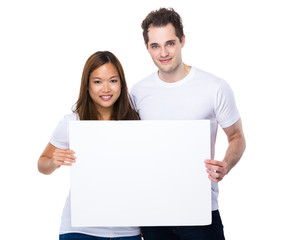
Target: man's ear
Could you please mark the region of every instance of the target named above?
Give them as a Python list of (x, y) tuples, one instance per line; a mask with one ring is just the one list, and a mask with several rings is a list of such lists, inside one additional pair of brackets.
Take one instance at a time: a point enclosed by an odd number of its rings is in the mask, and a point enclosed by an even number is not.
[(182, 37), (181, 44), (183, 49), (184, 46), (185, 44), (185, 38), (186, 38), (184, 34)]

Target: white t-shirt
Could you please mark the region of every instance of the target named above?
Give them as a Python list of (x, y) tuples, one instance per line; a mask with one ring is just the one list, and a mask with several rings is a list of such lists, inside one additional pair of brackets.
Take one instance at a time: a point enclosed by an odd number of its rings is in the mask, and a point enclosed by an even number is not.
[[(199, 69), (192, 67), (188, 75), (182, 80), (172, 83), (168, 83), (161, 80), (156, 72), (134, 85), (131, 91), (131, 97), (140, 116), (141, 120), (201, 120), (206, 119), (210, 120), (211, 134), (211, 159), (214, 159), (216, 137), (218, 124), (223, 128), (229, 127), (239, 120), (240, 116), (236, 106), (233, 93), (229, 85), (223, 80)], [(212, 210), (218, 210), (218, 184), (212, 181)], [(203, 163), (204, 166), (204, 158)]]
[[(63, 210), (60, 229), (60, 234), (62, 234), (74, 232), (86, 234), (94, 236), (112, 238), (116, 237), (135, 236), (140, 234), (140, 227), (71, 227), (71, 212), (70, 197), (70, 193), (66, 200), (65, 206)], [(58, 125), (54, 131), (50, 140), (50, 143), (56, 147), (62, 149), (69, 149), (69, 121), (79, 120), (78, 114), (74, 113), (65, 116), (64, 118)]]

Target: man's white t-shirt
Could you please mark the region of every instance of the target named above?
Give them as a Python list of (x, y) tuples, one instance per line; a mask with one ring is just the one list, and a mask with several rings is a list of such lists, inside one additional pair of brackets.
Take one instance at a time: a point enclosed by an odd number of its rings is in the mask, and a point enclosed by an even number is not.
[[(140, 234), (140, 227), (71, 227), (71, 206), (70, 193), (66, 200), (65, 206), (63, 210), (60, 229), (60, 234), (70, 233), (74, 232), (75, 233), (81, 233), (94, 236), (111, 238), (120, 237), (135, 236)], [(56, 147), (62, 149), (69, 149), (69, 121), (79, 120), (78, 114), (74, 113), (65, 116), (64, 118), (58, 125), (54, 131), (50, 140), (50, 143)]]
[[(233, 92), (227, 82), (213, 75), (196, 68), (192, 67), (188, 75), (183, 79), (173, 83), (168, 83), (161, 80), (156, 72), (134, 85), (131, 91), (131, 96), (136, 109), (140, 116), (141, 120), (202, 120), (206, 119), (210, 120), (211, 134), (211, 159), (214, 159), (215, 151), (215, 145), (218, 123), (222, 128), (226, 128), (232, 125), (240, 119), (240, 116), (235, 103)], [(212, 210), (218, 210), (218, 184), (212, 181)], [(204, 167), (204, 158), (203, 165)]]

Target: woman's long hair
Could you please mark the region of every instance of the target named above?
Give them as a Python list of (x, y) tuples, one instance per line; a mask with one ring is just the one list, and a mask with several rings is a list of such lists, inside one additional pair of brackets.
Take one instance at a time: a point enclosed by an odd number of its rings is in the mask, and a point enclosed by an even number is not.
[(116, 68), (118, 72), (120, 78), (121, 84), (121, 93), (118, 99), (114, 104), (110, 119), (111, 120), (139, 120), (139, 116), (132, 106), (132, 102), (129, 95), (125, 77), (124, 72), (122, 66), (120, 62), (115, 55), (108, 51), (98, 51), (90, 56), (85, 64), (82, 75), (80, 90), (78, 99), (74, 107), (73, 112), (78, 113), (80, 120), (100, 120), (101, 117), (89, 93), (89, 83), (90, 75), (94, 70), (107, 63), (112, 63)]

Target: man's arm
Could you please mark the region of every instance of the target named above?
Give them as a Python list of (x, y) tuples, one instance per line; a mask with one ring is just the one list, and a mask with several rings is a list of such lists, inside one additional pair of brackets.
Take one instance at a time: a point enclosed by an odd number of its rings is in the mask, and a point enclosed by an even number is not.
[(215, 182), (218, 182), (222, 180), (238, 162), (240, 159), (244, 151), (246, 146), (244, 134), (242, 128), (242, 124), (241, 119), (236, 122), (236, 123), (229, 127), (223, 129), (228, 139), (229, 146), (228, 147), (224, 158), (223, 161), (211, 160), (205, 160), (207, 171), (209, 179)]

